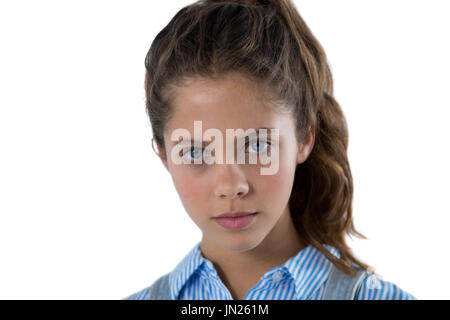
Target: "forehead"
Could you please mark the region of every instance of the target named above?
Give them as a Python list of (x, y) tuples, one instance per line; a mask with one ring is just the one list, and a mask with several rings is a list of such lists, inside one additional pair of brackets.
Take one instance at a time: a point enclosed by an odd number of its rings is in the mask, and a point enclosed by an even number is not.
[(287, 114), (281, 112), (277, 106), (266, 98), (266, 93), (259, 84), (237, 73), (231, 73), (218, 80), (197, 77), (189, 79), (172, 91), (172, 102), (173, 114), (166, 128), (169, 132), (178, 128), (185, 128), (192, 131), (194, 127), (194, 120), (201, 120), (204, 128), (216, 128), (223, 131), (227, 128), (241, 128), (245, 130), (251, 128), (286, 126)]

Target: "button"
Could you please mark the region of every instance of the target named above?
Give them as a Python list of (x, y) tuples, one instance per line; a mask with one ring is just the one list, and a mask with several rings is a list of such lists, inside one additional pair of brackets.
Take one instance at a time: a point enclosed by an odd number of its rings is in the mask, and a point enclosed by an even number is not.
[(273, 280), (277, 282), (283, 279), (283, 275), (281, 271), (278, 271), (274, 273), (272, 277)]

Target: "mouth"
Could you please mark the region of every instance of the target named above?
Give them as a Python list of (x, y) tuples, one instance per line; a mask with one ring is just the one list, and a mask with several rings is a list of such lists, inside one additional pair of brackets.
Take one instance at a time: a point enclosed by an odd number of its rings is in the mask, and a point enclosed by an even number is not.
[(259, 212), (255, 212), (251, 213), (237, 213), (232, 216), (220, 215), (222, 216), (216, 217), (214, 218), (219, 225), (226, 229), (235, 230), (243, 229), (249, 225), (254, 221), (255, 217), (258, 213)]
[(232, 218), (245, 216), (252, 215), (258, 213), (255, 211), (237, 211), (233, 212), (227, 212), (213, 218)]

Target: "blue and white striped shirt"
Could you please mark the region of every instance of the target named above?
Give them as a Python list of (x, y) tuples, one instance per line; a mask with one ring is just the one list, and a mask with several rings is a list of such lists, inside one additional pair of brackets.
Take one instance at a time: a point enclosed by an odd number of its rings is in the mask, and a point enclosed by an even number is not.
[[(320, 300), (323, 296), (332, 263), (319, 251), (314, 246), (309, 245), (281, 265), (271, 269), (265, 273), (255, 287), (249, 290), (243, 300)], [(233, 300), (232, 296), (219, 277), (212, 262), (202, 256), (200, 249), (200, 243), (198, 243), (175, 268), (169, 276), (170, 291), (171, 299), (177, 300)], [(357, 300), (415, 300), (418, 299), (391, 282), (382, 280), (378, 275), (373, 274), (364, 280), (362, 287), (356, 297)], [(136, 300), (142, 299), (148, 294), (148, 287), (123, 299)], [(329, 252), (339, 258), (338, 250), (332, 246), (323, 245)]]

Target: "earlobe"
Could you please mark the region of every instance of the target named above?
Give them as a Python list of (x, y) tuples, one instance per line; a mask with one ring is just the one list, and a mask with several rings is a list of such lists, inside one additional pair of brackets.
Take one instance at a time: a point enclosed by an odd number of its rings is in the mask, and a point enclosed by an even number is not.
[(300, 164), (304, 162), (309, 154), (308, 150), (307, 145), (303, 144), (302, 146), (301, 144), (297, 155), (297, 164)]
[(312, 130), (310, 125), (309, 129), (309, 133), (307, 139), (301, 144), (299, 146), (297, 157), (297, 163), (299, 164), (304, 162), (309, 156), (313, 148), (315, 140), (315, 137), (314, 130)]

